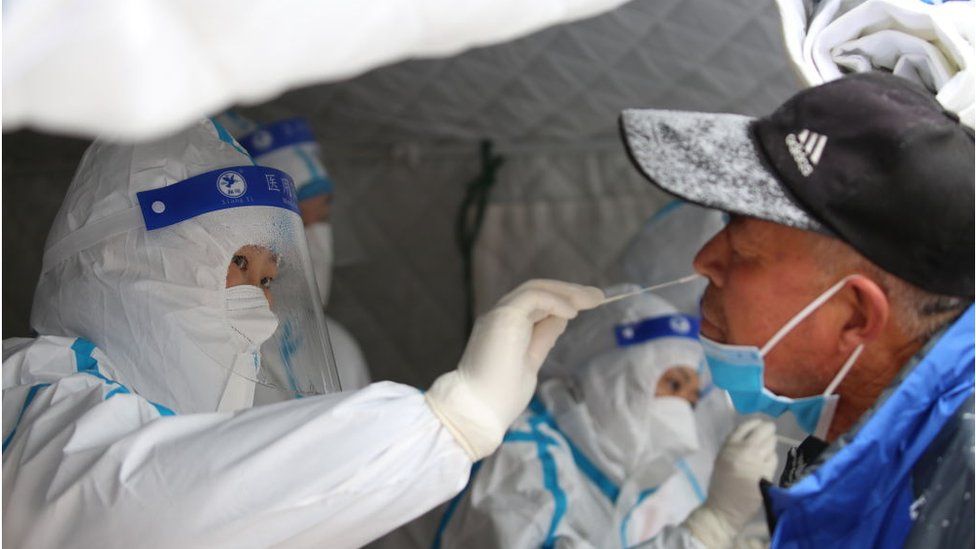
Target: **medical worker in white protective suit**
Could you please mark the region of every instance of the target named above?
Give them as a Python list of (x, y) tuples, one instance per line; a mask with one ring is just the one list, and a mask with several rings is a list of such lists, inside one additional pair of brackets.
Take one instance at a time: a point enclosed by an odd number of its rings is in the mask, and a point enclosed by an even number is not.
[[(604, 294), (596, 289), (551, 281), (531, 281), (519, 287), (478, 320), (457, 370), (439, 377), (427, 392), (392, 383), (376, 383), (361, 391), (317, 396), (334, 386), (322, 324), (293, 186), (285, 173), (256, 165), (223, 128), (205, 120), (172, 137), (138, 145), (118, 145), (97, 141), (85, 154), (49, 236), (31, 318), (39, 337), (3, 342), (3, 542), (11, 547), (178, 547), (359, 546), (455, 495), (465, 485), (472, 463), (495, 451), (507, 427), (529, 403), (539, 366), (570, 317), (601, 302)], [(306, 398), (249, 408), (255, 385), (270, 385)]]
[[(657, 296), (641, 295), (593, 313), (615, 308), (619, 323), (607, 326), (603, 318), (580, 320), (595, 329), (606, 328), (613, 343), (595, 354), (574, 376), (553, 378), (543, 383), (528, 409), (510, 429), (500, 450), (476, 466), (469, 485), (446, 509), (434, 541), (434, 547), (629, 547), (656, 537), (666, 525), (677, 525), (704, 502), (713, 451), (694, 470), (684, 458), (699, 450), (699, 432), (692, 407), (699, 402), (699, 374), (703, 356), (697, 337), (697, 319), (681, 314)], [(677, 528), (650, 542), (667, 546), (695, 546), (696, 542)], [(725, 466), (717, 472), (725, 483), (742, 474), (758, 484), (759, 476)], [(714, 435), (710, 425), (705, 425), (706, 437)]]
[[(294, 180), (298, 198), (298, 205), (304, 226), (311, 264), (322, 306), (328, 306), (334, 266), (337, 262), (330, 219), (335, 191), (334, 184), (321, 160), (321, 151), (308, 122), (300, 118), (290, 118), (261, 126), (234, 110), (229, 110), (217, 117), (217, 122), (223, 125), (248, 152), (256, 164), (282, 170)], [(325, 318), (342, 390), (361, 389), (370, 383), (371, 377), (361, 348), (350, 332), (340, 323), (326, 313)], [(260, 403), (262, 393), (257, 394)]]

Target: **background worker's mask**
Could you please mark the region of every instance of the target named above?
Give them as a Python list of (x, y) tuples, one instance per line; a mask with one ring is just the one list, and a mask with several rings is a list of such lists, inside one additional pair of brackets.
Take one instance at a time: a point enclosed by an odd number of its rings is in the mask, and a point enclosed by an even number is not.
[(764, 386), (764, 356), (803, 320), (843, 288), (851, 277), (847, 276), (836, 283), (788, 321), (761, 349), (755, 346), (722, 344), (700, 337), (715, 385), (727, 391), (737, 411), (743, 414), (760, 413), (777, 417), (788, 411), (792, 412), (801, 428), (808, 433), (824, 441), (834, 416), (839, 397), (834, 391), (853, 366), (863, 350), (863, 344), (856, 348), (821, 395), (798, 398), (793, 398), (777, 395)]

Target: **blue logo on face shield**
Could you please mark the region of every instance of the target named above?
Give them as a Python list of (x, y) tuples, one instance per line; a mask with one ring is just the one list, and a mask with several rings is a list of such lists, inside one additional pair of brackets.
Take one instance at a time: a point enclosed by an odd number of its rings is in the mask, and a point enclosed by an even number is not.
[(227, 171), (220, 174), (217, 179), (217, 187), (221, 194), (228, 198), (239, 198), (247, 192), (247, 184), (243, 176), (237, 172), (233, 171)]

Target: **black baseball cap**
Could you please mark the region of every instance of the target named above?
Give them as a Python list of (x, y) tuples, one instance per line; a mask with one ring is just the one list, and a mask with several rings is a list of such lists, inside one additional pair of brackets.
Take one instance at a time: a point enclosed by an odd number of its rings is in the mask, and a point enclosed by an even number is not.
[(847, 76), (797, 93), (769, 116), (758, 119), (739, 115), (655, 110), (625, 110), (620, 117), (624, 142), (635, 165), (654, 184), (677, 197), (708, 207), (826, 234), (843, 240), (882, 269), (925, 290), (939, 294), (972, 298), (974, 294), (974, 232), (974, 134), (955, 114), (944, 109), (929, 91), (903, 78), (876, 71)]

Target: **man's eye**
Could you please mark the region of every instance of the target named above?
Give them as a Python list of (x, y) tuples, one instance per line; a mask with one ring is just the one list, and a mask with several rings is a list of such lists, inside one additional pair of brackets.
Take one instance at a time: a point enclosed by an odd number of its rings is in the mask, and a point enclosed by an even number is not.
[(247, 258), (241, 255), (236, 255), (232, 257), (232, 261), (236, 266), (242, 270), (246, 270), (248, 265)]

